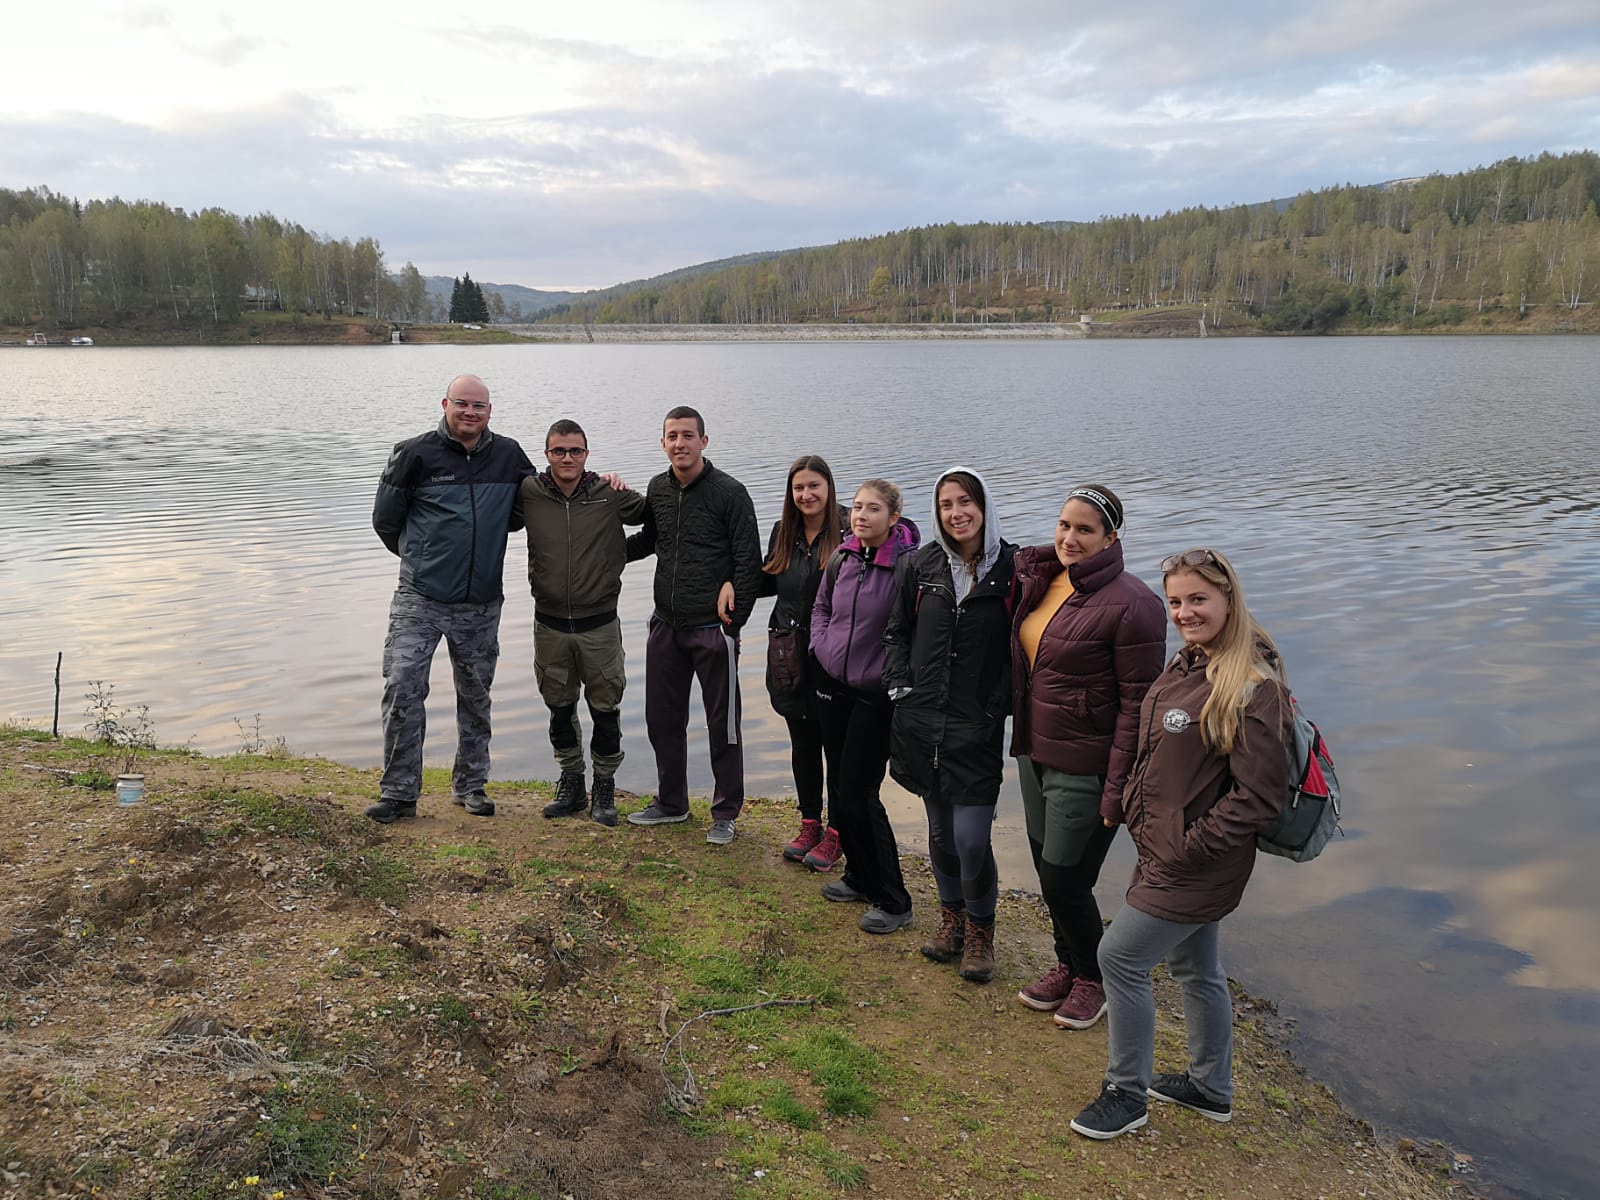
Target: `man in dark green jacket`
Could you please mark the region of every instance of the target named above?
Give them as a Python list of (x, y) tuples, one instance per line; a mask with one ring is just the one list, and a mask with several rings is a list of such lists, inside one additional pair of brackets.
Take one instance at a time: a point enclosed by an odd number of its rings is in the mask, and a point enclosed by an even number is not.
[(489, 433), (491, 406), (487, 386), (476, 375), (462, 374), (451, 380), (441, 405), (444, 414), (436, 430), (396, 444), (381, 478), (374, 506), (373, 527), (387, 548), (401, 558), (399, 581), (391, 606), (383, 656), (384, 763), (379, 799), (365, 814), (381, 824), (415, 816), (420, 789), (426, 700), (432, 658), (442, 637), (450, 650), (457, 701), (458, 746), (452, 774), (453, 799), (472, 815), (491, 816), (495, 807), (484, 791), (490, 769), (490, 691), (497, 661), (504, 555), (518, 484), (533, 466), (516, 441)]
[(546, 436), (547, 471), (522, 479), (512, 515), (527, 531), (529, 581), (535, 603), (534, 658), (538, 686), (551, 715), (549, 734), (561, 772), (554, 801), (542, 810), (550, 818), (579, 814), (587, 807), (584, 756), (577, 707), (581, 689), (593, 722), (590, 746), (595, 772), (591, 819), (610, 827), (617, 823), (613, 778), (623, 759), (619, 709), (626, 682), (622, 634), (617, 605), (626, 558), (624, 526), (644, 523), (646, 498), (634, 491), (612, 487), (613, 478), (586, 470), (589, 450), (585, 431), (572, 419), (554, 422)]

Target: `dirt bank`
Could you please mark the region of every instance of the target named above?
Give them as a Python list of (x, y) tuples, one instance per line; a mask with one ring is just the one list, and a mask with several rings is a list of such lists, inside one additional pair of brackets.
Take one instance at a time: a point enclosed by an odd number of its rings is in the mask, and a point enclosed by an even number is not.
[[(1381, 1146), (1272, 1042), (1269, 1011), (1240, 996), (1236, 1119), (1219, 1126), (1186, 1111), (1158, 1107), (1147, 1130), (1106, 1145), (1080, 1140), (1065, 1124), (1096, 1091), (1104, 1064), (1105, 1028), (1070, 1034), (1015, 1003), (1014, 992), (1046, 967), (1050, 943), (1038, 901), (1009, 896), (1000, 913), (998, 980), (976, 987), (916, 952), (933, 906), (926, 867), (907, 859), (920, 916), (912, 933), (873, 939), (855, 929), (858, 907), (823, 903), (818, 880), (777, 857), (793, 819), (789, 804), (752, 802), (731, 848), (707, 847), (703, 804), (687, 824), (649, 830), (540, 819), (545, 784), (499, 784), (494, 819), (473, 818), (448, 803), (448, 779), (430, 771), (419, 821), (384, 830), (358, 815), (375, 792), (375, 775), (312, 758), (152, 756), (144, 805), (118, 810), (94, 746), (0, 729), (0, 864), (0, 1195), (229, 1198), (470, 1197), (485, 1200), (626, 1197), (1036, 1197), (1426, 1197), (1450, 1192), (1448, 1175)], [(1163, 1066), (1182, 1063), (1181, 1016), (1163, 979), (1158, 1054)], [(712, 1009), (767, 1006), (683, 1024)]]

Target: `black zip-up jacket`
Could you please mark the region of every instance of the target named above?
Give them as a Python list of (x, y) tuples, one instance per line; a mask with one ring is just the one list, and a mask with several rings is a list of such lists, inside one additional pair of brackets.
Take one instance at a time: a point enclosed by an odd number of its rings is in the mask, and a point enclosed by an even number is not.
[(911, 689), (896, 701), (891, 734), (891, 774), (903, 787), (924, 798), (936, 796), (955, 804), (996, 804), (1003, 771), (1004, 724), (1011, 707), (1010, 611), (1007, 603), (1013, 580), (1014, 544), (1002, 540), (995, 564), (957, 606), (947, 552), (937, 538), (897, 563), (898, 597), (885, 631), (883, 684), (887, 690)]
[(503, 567), (508, 532), (522, 526), (511, 514), (520, 479), (534, 467), (516, 440), (484, 430), (471, 452), (450, 435), (444, 418), (436, 430), (396, 444), (381, 478), (374, 505), (373, 527), (387, 548), (401, 558), (399, 587), (440, 603), (483, 604), (503, 598)]
[(760, 591), (761, 558), (758, 528), (753, 503), (743, 485), (705, 459), (703, 470), (686, 486), (681, 486), (670, 469), (653, 478), (646, 491), (647, 506), (643, 529), (626, 540), (629, 562), (655, 553), (654, 612), (674, 628), (687, 629), (720, 626), (716, 602), (722, 583), (732, 581), (735, 591), (735, 608), (728, 631), (735, 634), (747, 620)]

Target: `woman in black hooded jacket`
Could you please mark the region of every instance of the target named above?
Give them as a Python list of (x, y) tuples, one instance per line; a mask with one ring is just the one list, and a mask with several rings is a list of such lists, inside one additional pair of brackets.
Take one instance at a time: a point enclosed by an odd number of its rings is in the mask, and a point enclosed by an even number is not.
[(896, 704), (891, 733), (891, 773), (898, 782), (923, 799), (929, 822), (930, 858), (940, 897), (941, 928), (921, 950), (942, 963), (960, 955), (963, 978), (986, 983), (994, 972), (993, 933), (999, 880), (990, 840), (1003, 770), (1004, 726), (1011, 705), (1010, 608), (1014, 545), (1001, 540), (997, 508), (982, 478), (973, 469), (957, 467), (942, 474), (934, 487), (935, 538), (899, 565), (899, 597), (886, 629), (884, 682)]

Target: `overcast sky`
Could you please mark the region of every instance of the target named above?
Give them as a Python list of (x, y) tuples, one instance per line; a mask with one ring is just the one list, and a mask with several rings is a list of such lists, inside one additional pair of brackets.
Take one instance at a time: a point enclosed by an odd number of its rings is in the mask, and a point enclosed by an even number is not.
[(598, 287), (728, 255), (820, 243), (943, 221), (1069, 219), (1266, 199), (1324, 185), (1454, 171), (1512, 156), (1600, 147), (1600, 0), (1368, 0), (1082, 3), (1072, 0), (832, 0), (574, 3), (480, 0), (468, 5), (285, 0), (252, 5), (80, 0), (64, 10), (31, 1), (8, 6), (0, 87), (0, 187), (45, 186), (81, 198), (147, 198), (186, 208), (275, 213), (331, 237), (377, 236), (394, 270), (410, 259), (424, 272), (549, 288)]

